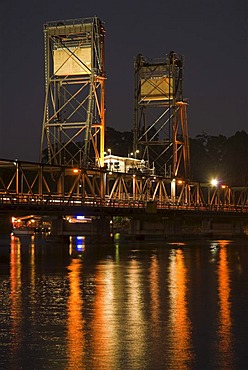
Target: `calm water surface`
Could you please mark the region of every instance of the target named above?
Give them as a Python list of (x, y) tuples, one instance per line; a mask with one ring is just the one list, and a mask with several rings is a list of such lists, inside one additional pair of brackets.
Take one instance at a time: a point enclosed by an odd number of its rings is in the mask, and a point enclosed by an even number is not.
[(234, 241), (224, 240), (177, 243), (157, 242), (116, 242), (112, 245), (91, 245), (81, 239), (69, 245), (49, 245), (39, 241), (21, 242), (16, 237), (9, 241), (0, 240), (0, 287), (1, 291), (0, 330), (0, 369), (104, 369), (109, 370), (128, 369), (248, 369), (248, 241)]

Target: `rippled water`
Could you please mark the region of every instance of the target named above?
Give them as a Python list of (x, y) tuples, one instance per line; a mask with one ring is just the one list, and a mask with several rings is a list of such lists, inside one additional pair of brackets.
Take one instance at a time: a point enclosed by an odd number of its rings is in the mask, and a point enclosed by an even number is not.
[(92, 245), (82, 240), (69, 245), (49, 245), (36, 241), (20, 243), (19, 239), (13, 238), (9, 244), (2, 240), (0, 246), (0, 287), (1, 291), (0, 330), (0, 369), (104, 369), (108, 370), (131, 369), (247, 369), (248, 351), (248, 241), (197, 241), (182, 243), (150, 242), (116, 242), (112, 245)]

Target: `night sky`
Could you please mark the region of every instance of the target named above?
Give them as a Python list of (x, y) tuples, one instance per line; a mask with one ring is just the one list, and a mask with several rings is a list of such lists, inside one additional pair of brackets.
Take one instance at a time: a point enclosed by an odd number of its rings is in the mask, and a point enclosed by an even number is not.
[(239, 130), (248, 130), (248, 11), (247, 0), (203, 0), (115, 1), (103, 1), (27, 0), (11, 2), (5, 0), (1, 1), (1, 24), (0, 115), (0, 158), (38, 161), (44, 102), (44, 69), (43, 24), (49, 21), (98, 16), (105, 24), (106, 30), (105, 47), (107, 80), (106, 85), (106, 125), (121, 131), (130, 131), (133, 127), (134, 57), (139, 53), (150, 59), (162, 57), (171, 50), (183, 55), (185, 60), (184, 96), (189, 99), (189, 136), (192, 137), (203, 132), (213, 135), (222, 134), (229, 137)]

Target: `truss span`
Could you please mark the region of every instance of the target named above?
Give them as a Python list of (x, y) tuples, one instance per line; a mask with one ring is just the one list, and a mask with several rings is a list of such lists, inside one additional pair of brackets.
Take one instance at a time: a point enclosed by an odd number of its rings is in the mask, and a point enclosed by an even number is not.
[[(92, 209), (117, 209), (132, 213), (135, 210), (144, 211), (152, 205), (157, 210), (182, 210), (191, 212), (196, 211), (241, 212), (246, 214), (248, 207), (248, 187), (213, 186), (207, 183), (192, 182), (181, 180), (171, 180), (175, 183), (172, 187), (170, 179), (157, 176), (145, 176), (141, 174), (133, 174), (107, 171), (103, 168), (91, 168), (58, 166), (40, 163), (0, 160), (0, 204), (2, 211), (16, 207), (20, 209), (43, 209), (47, 211), (64, 207), (70, 208), (81, 207)], [(173, 195), (171, 192), (173, 187)]]

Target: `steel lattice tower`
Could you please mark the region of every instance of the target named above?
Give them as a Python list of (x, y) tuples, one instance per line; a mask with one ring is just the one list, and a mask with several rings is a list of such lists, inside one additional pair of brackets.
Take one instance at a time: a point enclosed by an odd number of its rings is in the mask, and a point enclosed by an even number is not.
[(105, 31), (103, 23), (96, 17), (89, 18), (51, 22), (44, 25), (45, 58), (45, 87), (46, 91), (41, 142), (40, 160), (47, 163), (60, 165), (99, 166), (103, 166), (105, 121), (104, 92), (105, 79), (104, 68), (104, 37)]
[(133, 152), (139, 151), (150, 167), (154, 166), (157, 174), (172, 178), (183, 178), (187, 179), (189, 176), (189, 147), (188, 134), (187, 111), (187, 102), (183, 100), (183, 58), (172, 51), (164, 59), (150, 60), (146, 60), (140, 53), (135, 60), (135, 94), (134, 98), (135, 102), (134, 113), (134, 137)]

